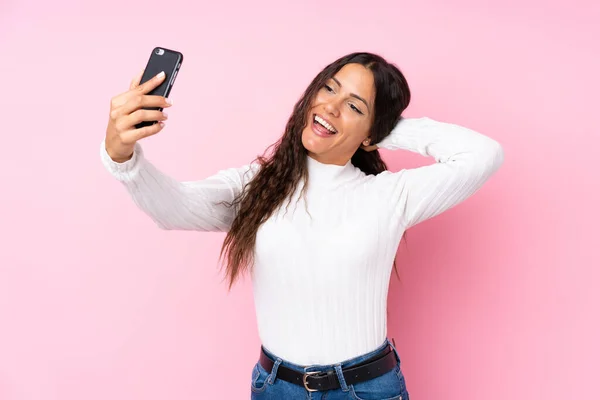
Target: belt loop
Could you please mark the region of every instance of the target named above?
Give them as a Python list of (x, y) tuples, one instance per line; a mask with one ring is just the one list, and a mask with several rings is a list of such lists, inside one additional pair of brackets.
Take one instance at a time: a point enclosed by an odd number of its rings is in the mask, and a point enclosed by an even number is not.
[(398, 352), (395, 346), (395, 342), (394, 338), (391, 338), (391, 342), (388, 340), (389, 345), (391, 346), (393, 350), (396, 357), (398, 363), (400, 363), (400, 357)]
[(269, 373), (268, 380), (267, 378), (268, 383), (272, 385), (276, 379), (277, 374), (279, 365), (281, 364), (283, 360), (281, 358), (277, 357), (275, 361), (272, 369), (270, 375)]
[(345, 392), (349, 391), (349, 389), (345, 380), (345, 378), (343, 374), (341, 364), (336, 364), (334, 367), (336, 373), (340, 384), (340, 388), (341, 388), (343, 392)]

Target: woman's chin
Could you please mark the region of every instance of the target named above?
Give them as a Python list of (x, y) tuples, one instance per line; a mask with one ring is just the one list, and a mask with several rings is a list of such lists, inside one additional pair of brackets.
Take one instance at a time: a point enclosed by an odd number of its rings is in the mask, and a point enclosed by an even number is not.
[(313, 135), (303, 135), (302, 142), (305, 149), (310, 153), (316, 155), (323, 153), (326, 149), (327, 146), (319, 140), (319, 138)]

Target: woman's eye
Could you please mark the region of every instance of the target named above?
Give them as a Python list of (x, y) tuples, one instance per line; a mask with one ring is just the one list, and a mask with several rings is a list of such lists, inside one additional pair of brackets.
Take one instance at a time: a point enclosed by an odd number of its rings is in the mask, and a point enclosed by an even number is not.
[(353, 110), (362, 115), (363, 114), (355, 105), (351, 104), (350, 105), (350, 106)]
[(333, 90), (330, 86), (326, 85), (324, 85), (324, 87), (328, 92), (332, 92)]

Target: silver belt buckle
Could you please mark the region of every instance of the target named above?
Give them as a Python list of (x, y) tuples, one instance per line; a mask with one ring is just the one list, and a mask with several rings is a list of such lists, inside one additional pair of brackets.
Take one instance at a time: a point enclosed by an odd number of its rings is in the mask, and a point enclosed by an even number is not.
[(316, 389), (310, 389), (308, 386), (308, 384), (307, 379), (309, 375), (315, 375), (320, 373), (320, 371), (313, 371), (311, 372), (305, 372), (303, 376), (303, 382), (305, 389), (309, 392), (314, 392), (319, 391)]

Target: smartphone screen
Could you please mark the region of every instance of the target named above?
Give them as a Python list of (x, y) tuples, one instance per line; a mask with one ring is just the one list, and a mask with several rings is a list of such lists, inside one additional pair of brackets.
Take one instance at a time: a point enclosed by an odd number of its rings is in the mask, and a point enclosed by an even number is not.
[[(183, 54), (179, 52), (161, 47), (157, 47), (153, 49), (141, 79), (140, 84), (144, 83), (152, 78), (162, 71), (164, 71), (166, 76), (161, 85), (152, 90), (148, 95), (156, 95), (168, 97), (177, 76), (178, 71), (183, 61)], [(158, 121), (143, 121), (135, 126), (138, 128), (155, 124)], [(150, 107), (149, 109), (162, 111), (161, 107)]]

